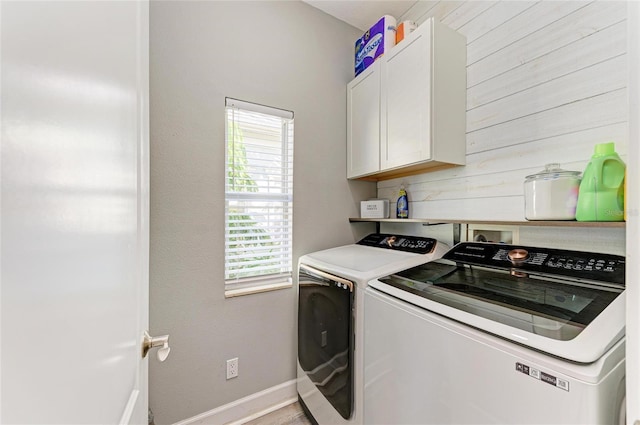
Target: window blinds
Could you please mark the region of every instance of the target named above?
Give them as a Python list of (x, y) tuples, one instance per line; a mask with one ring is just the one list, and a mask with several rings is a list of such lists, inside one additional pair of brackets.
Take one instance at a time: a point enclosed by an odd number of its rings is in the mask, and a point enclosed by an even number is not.
[(225, 281), (227, 286), (255, 286), (282, 282), (290, 279), (292, 267), (292, 212), (293, 178), (293, 112), (226, 98), (226, 177), (225, 200)]

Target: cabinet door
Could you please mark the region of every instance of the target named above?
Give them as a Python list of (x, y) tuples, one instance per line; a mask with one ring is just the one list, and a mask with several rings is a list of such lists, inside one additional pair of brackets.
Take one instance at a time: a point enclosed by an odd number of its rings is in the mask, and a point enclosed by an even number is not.
[(378, 60), (347, 85), (347, 178), (353, 178), (377, 172), (380, 168), (380, 60)]
[(431, 159), (432, 154), (431, 143), (431, 101), (432, 61), (431, 57), (432, 21), (427, 21), (421, 25), (403, 41), (383, 57), (382, 70), (384, 84), (381, 100), (381, 170), (389, 169)]

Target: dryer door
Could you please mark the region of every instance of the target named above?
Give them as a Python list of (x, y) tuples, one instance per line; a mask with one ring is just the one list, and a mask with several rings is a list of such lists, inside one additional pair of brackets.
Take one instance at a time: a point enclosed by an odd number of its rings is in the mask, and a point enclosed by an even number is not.
[(298, 360), (302, 369), (323, 395), (345, 420), (351, 416), (353, 408), (353, 292), (355, 288), (352, 282), (302, 264), (299, 269), (298, 343)]

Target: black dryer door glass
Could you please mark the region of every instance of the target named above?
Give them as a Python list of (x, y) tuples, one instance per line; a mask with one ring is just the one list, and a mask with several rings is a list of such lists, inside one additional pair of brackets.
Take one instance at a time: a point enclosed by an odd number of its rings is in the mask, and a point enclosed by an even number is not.
[(352, 283), (302, 265), (299, 272), (298, 339), (298, 360), (301, 367), (323, 395), (346, 420), (351, 417), (353, 405), (353, 377), (352, 373), (353, 355), (352, 343), (353, 325), (352, 321), (353, 287)]

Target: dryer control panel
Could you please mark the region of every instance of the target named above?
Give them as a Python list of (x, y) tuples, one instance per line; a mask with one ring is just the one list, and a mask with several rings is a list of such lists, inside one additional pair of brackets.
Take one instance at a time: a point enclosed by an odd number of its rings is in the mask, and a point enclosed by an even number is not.
[(415, 236), (397, 235), (375, 233), (367, 236), (358, 242), (357, 244), (362, 245), (408, 252), (420, 254), (428, 254), (432, 252), (437, 244), (437, 240), (431, 238)]

